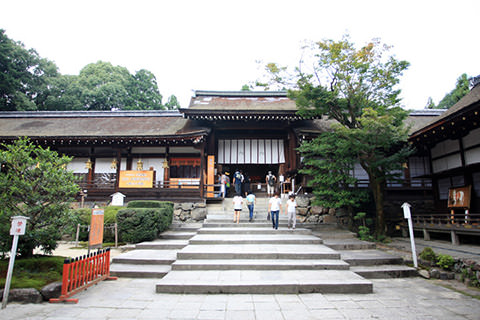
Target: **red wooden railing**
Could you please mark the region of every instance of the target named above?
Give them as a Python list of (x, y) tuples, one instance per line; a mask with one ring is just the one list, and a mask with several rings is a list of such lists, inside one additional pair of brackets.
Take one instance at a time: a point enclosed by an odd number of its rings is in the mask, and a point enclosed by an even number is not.
[(69, 302), (78, 303), (78, 299), (67, 299), (77, 293), (86, 289), (102, 280), (116, 280), (116, 277), (110, 277), (110, 250), (109, 248), (105, 250), (98, 250), (96, 253), (71, 259), (64, 260), (61, 296), (57, 299), (50, 299), (49, 302)]

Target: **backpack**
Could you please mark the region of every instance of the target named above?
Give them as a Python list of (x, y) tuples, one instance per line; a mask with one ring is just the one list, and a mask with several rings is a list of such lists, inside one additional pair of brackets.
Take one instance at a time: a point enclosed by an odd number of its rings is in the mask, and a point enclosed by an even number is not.
[(274, 186), (275, 180), (274, 181), (274, 177), (273, 175), (269, 175), (268, 178), (268, 185), (273, 186)]
[(235, 179), (241, 182), (242, 181), (242, 177), (241, 173), (237, 171), (235, 174)]

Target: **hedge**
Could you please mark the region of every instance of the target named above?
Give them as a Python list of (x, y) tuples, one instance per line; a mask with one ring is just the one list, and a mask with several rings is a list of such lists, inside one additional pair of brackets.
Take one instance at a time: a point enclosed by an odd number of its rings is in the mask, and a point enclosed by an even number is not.
[[(120, 239), (125, 242), (136, 243), (144, 241), (150, 241), (155, 239), (159, 233), (165, 231), (170, 226), (173, 216), (173, 203), (157, 201), (156, 207), (152, 208), (142, 208), (128, 207), (119, 211), (117, 215), (118, 230)], [(148, 205), (154, 201), (144, 201), (149, 203)], [(160, 207), (157, 203), (160, 203), (164, 207)]]
[(173, 211), (173, 202), (165, 201), (144, 200), (134, 200), (136, 201), (131, 201), (127, 203), (127, 208), (167, 208), (171, 207)]

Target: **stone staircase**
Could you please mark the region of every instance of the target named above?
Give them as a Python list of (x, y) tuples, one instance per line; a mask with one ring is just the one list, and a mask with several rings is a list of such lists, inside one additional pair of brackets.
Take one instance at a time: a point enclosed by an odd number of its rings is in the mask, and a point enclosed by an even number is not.
[(208, 204), (208, 216), (203, 224), (175, 224), (157, 240), (138, 244), (134, 250), (113, 258), (110, 274), (119, 276), (161, 278), (156, 286), (156, 292), (161, 293), (302, 293), (311, 292), (334, 293), (372, 293), (372, 283), (365, 278), (382, 278), (411, 276), (416, 274), (416, 270), (401, 265), (402, 259), (375, 249), (375, 245), (355, 239), (350, 232), (338, 229), (333, 225), (297, 225), (297, 230), (286, 229), (286, 215), (280, 215), (280, 226), (278, 230), (274, 230), (270, 221), (267, 221), (267, 198), (257, 199), (256, 216), (254, 222), (248, 222), (248, 209), (243, 209), (240, 224), (233, 223), (233, 210), (231, 206), (231, 199), (225, 199), (223, 203)]
[(172, 224), (168, 231), (162, 233), (161, 238), (153, 241), (139, 243), (135, 245), (135, 249), (113, 258), (110, 268), (110, 272), (112, 276), (119, 276), (137, 278), (163, 278), (171, 269), (171, 265), (176, 259), (178, 250), (182, 249), (188, 245), (188, 239), (194, 236), (197, 230), (201, 228), (201, 223), (193, 224)]

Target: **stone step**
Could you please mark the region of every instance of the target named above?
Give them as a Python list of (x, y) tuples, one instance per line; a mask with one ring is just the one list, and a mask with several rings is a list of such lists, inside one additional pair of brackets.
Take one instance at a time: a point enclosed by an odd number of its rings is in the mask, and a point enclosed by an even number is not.
[(191, 238), (196, 235), (196, 232), (188, 232), (170, 231), (166, 231), (162, 233), (161, 233), (159, 237), (162, 239), (173, 239), (171, 240), (179, 239), (183, 239), (187, 240)]
[[(233, 214), (231, 215), (224, 215), (211, 217), (207, 216), (205, 223), (233, 223)], [(266, 218), (258, 218), (258, 215), (257, 218), (255, 218), (253, 222), (256, 223), (260, 222), (261, 223), (268, 223), (272, 224), (271, 220), (267, 220)], [(245, 214), (240, 216), (240, 223), (248, 223), (249, 219), (248, 214)], [(287, 217), (283, 216), (284, 217), (280, 216), (279, 221), (281, 223), (285, 225), (287, 224)]]
[(216, 245), (190, 245), (177, 252), (177, 259), (340, 259), (339, 253), (321, 244), (306, 244), (302, 245), (288, 244), (234, 244), (230, 245), (224, 244)]
[(266, 222), (260, 221), (247, 222), (233, 223), (231, 220), (227, 222), (214, 222), (207, 220), (206, 219), (203, 225), (203, 228), (198, 231), (198, 233), (202, 233), (204, 229), (209, 228), (207, 229), (220, 228), (272, 228), (272, 222), (270, 221), (264, 221)]
[(329, 240), (324, 240), (324, 244), (329, 247), (335, 250), (365, 250), (374, 249), (376, 248), (376, 244), (374, 243), (352, 239), (341, 240), (335, 239), (327, 239)]
[(136, 278), (162, 278), (169, 273), (171, 269), (171, 265), (165, 265), (143, 264), (132, 264), (116, 263), (110, 265), (110, 275), (114, 276)]
[(210, 226), (202, 228), (196, 235), (205, 234), (224, 234), (228, 235), (235, 234), (288, 234), (307, 235), (311, 235), (311, 231), (307, 229), (301, 229), (297, 228), (296, 230), (284, 228), (277, 230), (273, 229), (271, 224), (266, 226), (251, 227), (246, 223), (247, 227), (242, 226), (235, 224), (230, 225), (224, 224), (228, 227), (210, 227)]
[(353, 266), (349, 269), (356, 273), (365, 278), (370, 279), (379, 279), (396, 278), (413, 277), (418, 276), (418, 271), (414, 268), (402, 265), (376, 265), (374, 266)]
[(236, 233), (226, 234), (199, 234), (190, 239), (190, 245), (207, 245), (228, 244), (232, 245), (237, 244), (295, 244), (299, 245), (306, 244), (321, 244), (322, 240), (315, 236), (303, 234), (287, 234), (288, 230), (276, 230), (268, 229), (268, 231), (273, 230), (271, 231), (284, 232), (277, 234), (241, 234)]
[(183, 223), (185, 224), (179, 223), (172, 223), (169, 228), (169, 230), (173, 231), (190, 232), (195, 232), (199, 230), (202, 226), (202, 223)]
[(385, 252), (377, 250), (346, 250), (342, 251), (338, 251), (341, 253), (341, 259), (348, 263), (352, 266), (364, 266), (385, 265), (387, 264), (391, 265), (402, 264), (403, 260), (401, 257), (395, 256)]
[(188, 240), (181, 240), (161, 239), (157, 239), (157, 240), (146, 242), (139, 243), (135, 245), (135, 249), (139, 249), (160, 250), (164, 250), (181, 249), (187, 246), (188, 244)]
[(112, 258), (112, 264), (122, 263), (123, 264), (166, 264), (171, 265), (176, 259), (177, 250), (142, 250), (138, 249), (124, 253)]
[(282, 259), (236, 259), (232, 260), (226, 259), (211, 259), (207, 260), (177, 260), (172, 265), (172, 270), (349, 270), (349, 264), (341, 260), (329, 259), (322, 259), (316, 260), (312, 259), (304, 260)]
[(304, 270), (300, 272), (296, 270), (214, 270), (185, 271), (172, 270), (156, 284), (156, 293), (209, 294), (225, 293), (230, 294), (287, 294), (310, 293), (372, 293), (373, 287), (370, 281), (348, 270)]

